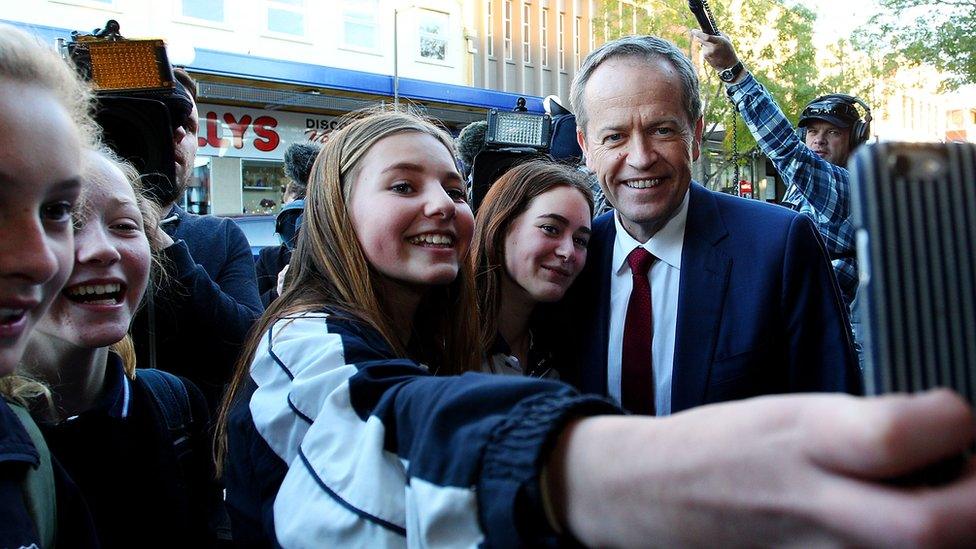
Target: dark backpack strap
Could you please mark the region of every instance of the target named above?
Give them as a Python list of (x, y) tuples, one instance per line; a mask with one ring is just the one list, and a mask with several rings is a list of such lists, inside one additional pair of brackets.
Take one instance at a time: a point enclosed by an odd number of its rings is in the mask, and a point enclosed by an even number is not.
[[(21, 486), (27, 512), (31, 518), (43, 547), (53, 547), (56, 539), (57, 529), (57, 502), (54, 472), (51, 454), (41, 432), (25, 407), (0, 398), (0, 406), (8, 406), (20, 422), (38, 453), (38, 465), (34, 467), (26, 467)], [(9, 520), (5, 517), (1, 520)]]
[(177, 460), (182, 463), (192, 449), (190, 443), (190, 426), (193, 422), (189, 397), (186, 386), (179, 377), (157, 369), (137, 369), (137, 378), (152, 396), (157, 410), (164, 419)]

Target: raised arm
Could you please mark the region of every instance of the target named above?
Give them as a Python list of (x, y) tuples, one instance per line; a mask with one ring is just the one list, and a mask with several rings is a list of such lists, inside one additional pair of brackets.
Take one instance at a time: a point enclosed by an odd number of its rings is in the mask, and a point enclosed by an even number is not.
[(945, 390), (917, 396), (895, 396), (867, 399), (837, 395), (768, 397), (702, 407), (666, 418), (602, 417), (579, 420), (563, 433), (548, 463), (549, 492), (561, 523), (587, 547), (830, 545), (877, 546), (970, 546), (976, 542), (976, 463), (970, 461), (963, 475), (949, 484), (932, 487), (897, 486), (884, 481), (959, 454), (974, 440), (973, 416), (966, 402)]
[[(849, 172), (845, 169), (834, 165), (819, 156), (803, 143), (792, 124), (764, 87), (756, 81), (748, 69), (744, 69), (732, 82), (727, 83), (727, 90), (737, 110), (742, 117), (763, 153), (772, 160), (785, 180), (796, 187), (823, 221), (837, 224), (848, 222), (850, 211)], [(702, 51), (707, 64), (720, 71), (731, 67), (740, 61), (729, 38), (724, 35), (709, 35), (693, 30), (694, 35), (702, 45)]]

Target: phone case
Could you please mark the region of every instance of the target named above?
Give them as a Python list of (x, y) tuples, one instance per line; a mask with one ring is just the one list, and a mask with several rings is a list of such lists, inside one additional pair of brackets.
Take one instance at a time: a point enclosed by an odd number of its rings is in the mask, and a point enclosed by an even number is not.
[(950, 387), (964, 396), (971, 404), (976, 403), (976, 143), (876, 143), (862, 146), (850, 161), (854, 222), (857, 229), (862, 327), (865, 333), (865, 386), (868, 393), (914, 392), (936, 387)]

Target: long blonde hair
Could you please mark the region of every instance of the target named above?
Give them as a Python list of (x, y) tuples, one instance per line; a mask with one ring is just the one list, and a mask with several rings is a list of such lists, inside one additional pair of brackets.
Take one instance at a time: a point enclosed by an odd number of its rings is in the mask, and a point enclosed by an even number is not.
[(54, 49), (45, 45), (36, 38), (6, 24), (0, 24), (0, 81), (14, 81), (38, 86), (52, 93), (69, 114), (80, 135), (83, 148), (95, 148), (101, 134), (100, 128), (95, 122), (92, 116), (94, 109), (94, 97), (90, 86), (82, 80), (72, 66), (58, 55)]
[[(371, 147), (386, 137), (407, 132), (415, 132), (433, 136), (454, 156), (453, 142), (448, 134), (428, 120), (415, 113), (377, 108), (351, 113), (341, 128), (333, 133), (313, 164), (307, 189), (304, 215), (282, 295), (272, 303), (252, 329), (235, 373), (220, 408), (217, 427), (216, 455), (218, 470), (225, 456), (228, 417), (235, 398), (248, 374), (255, 350), (262, 336), (277, 319), (299, 313), (328, 308), (376, 329), (398, 356), (408, 357), (407, 343), (399, 338), (381, 291), (381, 276), (368, 262), (354, 230), (348, 210), (348, 203), (361, 160)], [(458, 277), (450, 284), (430, 289), (418, 308), (415, 325), (423, 326), (424, 330), (414, 334), (417, 345), (426, 355), (414, 359), (425, 361), (437, 374), (449, 375), (477, 369), (479, 361), (476, 308), (470, 263), (466, 255), (460, 261)]]
[[(0, 81), (20, 82), (37, 86), (50, 92), (68, 113), (78, 131), (83, 147), (93, 147), (101, 132), (91, 116), (94, 106), (93, 95), (89, 87), (68, 64), (51, 48), (44, 45), (36, 38), (6, 24), (0, 24)], [(50, 399), (50, 392), (46, 386), (32, 379), (17, 375), (0, 377), (0, 395), (25, 405), (30, 401), (40, 398)]]

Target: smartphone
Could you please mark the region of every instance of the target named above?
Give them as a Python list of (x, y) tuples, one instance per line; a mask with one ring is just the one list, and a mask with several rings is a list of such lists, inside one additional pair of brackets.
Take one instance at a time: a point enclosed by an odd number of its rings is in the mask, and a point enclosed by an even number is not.
[(916, 392), (938, 387), (952, 388), (976, 407), (976, 143), (871, 143), (859, 148), (850, 161), (853, 219), (856, 228), (860, 283), (858, 300), (865, 337), (865, 386), (867, 393)]

